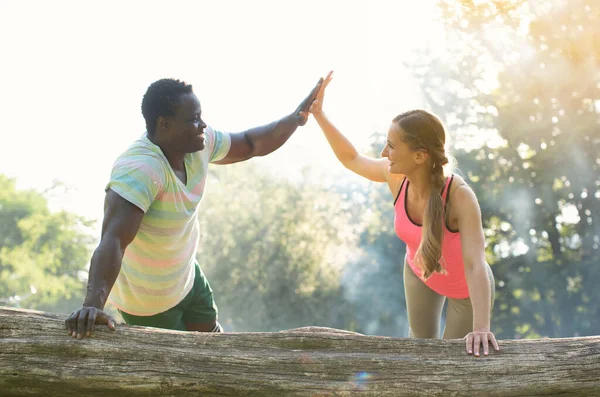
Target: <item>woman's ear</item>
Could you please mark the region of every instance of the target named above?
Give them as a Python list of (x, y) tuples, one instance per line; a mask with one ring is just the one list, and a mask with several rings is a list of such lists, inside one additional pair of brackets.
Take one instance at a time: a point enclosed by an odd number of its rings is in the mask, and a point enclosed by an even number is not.
[(422, 164), (427, 161), (428, 157), (428, 152), (424, 150), (419, 150), (415, 152), (414, 160), (415, 159), (416, 164)]

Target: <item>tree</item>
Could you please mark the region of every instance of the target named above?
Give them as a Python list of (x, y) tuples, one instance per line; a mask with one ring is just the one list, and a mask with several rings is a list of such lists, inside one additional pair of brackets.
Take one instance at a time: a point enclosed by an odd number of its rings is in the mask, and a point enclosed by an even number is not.
[(347, 259), (353, 255), (353, 233), (339, 196), (314, 186), (302, 183), (297, 184), (274, 178), (266, 172), (262, 172), (250, 162), (216, 169), (208, 183), (211, 193), (204, 198), (200, 211), (201, 239), (198, 258), (211, 283), (220, 311), (219, 318), (227, 329), (269, 331), (308, 325), (333, 326), (345, 329), (346, 308), (340, 288), (340, 274)]
[(90, 254), (90, 244), (94, 241), (90, 236), (90, 222), (78, 216), (64, 211), (50, 212), (45, 195), (32, 190), (16, 190), (15, 181), (0, 174), (0, 185), (4, 187), (0, 191), (0, 292), (1, 304), (18, 307), (66, 312), (79, 305), (83, 298), (85, 270)]
[(447, 25), (450, 45), (447, 56), (436, 57), (424, 56), (418, 68), (430, 107), (444, 116), (451, 130), (480, 144), (458, 151), (459, 164), (476, 192), (481, 203), (488, 245), (488, 258), (496, 274), (498, 292), (495, 321), (502, 337), (567, 336), (593, 334), (600, 328), (600, 294), (595, 286), (600, 280), (596, 269), (600, 256), (600, 159), (598, 155), (600, 147), (600, 42), (596, 39), (600, 33), (600, 4), (592, 1), (549, 1), (496, 0), (485, 2), (469, 0), (441, 1), (441, 14)]
[(436, 340), (369, 336), (322, 327), (308, 327), (272, 333), (187, 333), (142, 327), (121, 326), (117, 329), (118, 337), (104, 327), (97, 330), (94, 338), (82, 340), (70, 339), (64, 331), (64, 316), (0, 308), (0, 388), (3, 396), (115, 396), (245, 396), (249, 397), (292, 396), (359, 396), (363, 397), (434, 396), (504, 397), (566, 395), (571, 397), (596, 396), (600, 393), (600, 337), (501, 341), (501, 353), (491, 352), (489, 357), (476, 358), (465, 354), (462, 340)]

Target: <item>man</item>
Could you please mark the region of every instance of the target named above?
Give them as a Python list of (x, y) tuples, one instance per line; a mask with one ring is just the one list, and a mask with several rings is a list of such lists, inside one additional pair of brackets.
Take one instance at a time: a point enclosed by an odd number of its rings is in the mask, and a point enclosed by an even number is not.
[(116, 161), (106, 190), (105, 209), (100, 242), (91, 259), (86, 297), (82, 308), (71, 314), (66, 323), (68, 334), (79, 339), (91, 336), (96, 324), (108, 325), (109, 329), (115, 330), (116, 321), (103, 311), (108, 298), (119, 311), (128, 324), (188, 331), (221, 332), (211, 288), (196, 260), (199, 237), (197, 216), (199, 204), (202, 197), (209, 163), (229, 164), (268, 154), (281, 147), (298, 127), (307, 123), (308, 109), (320, 87), (322, 79), (292, 114), (270, 124), (231, 134), (211, 129), (202, 119), (200, 103), (189, 84), (175, 79), (162, 79), (151, 84), (142, 100), (142, 113), (146, 122), (147, 133), (136, 141)]

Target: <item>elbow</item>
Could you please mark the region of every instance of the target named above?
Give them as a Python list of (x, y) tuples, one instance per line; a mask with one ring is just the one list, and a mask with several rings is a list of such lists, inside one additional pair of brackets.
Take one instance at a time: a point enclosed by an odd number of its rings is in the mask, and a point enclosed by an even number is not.
[(489, 266), (485, 260), (464, 260), (464, 272), (467, 280), (471, 280), (476, 279), (481, 276), (485, 276), (487, 279), (487, 272), (486, 268)]
[(242, 154), (241, 152), (239, 158), (234, 162), (244, 161), (254, 157), (266, 155), (268, 153), (262, 153), (260, 145), (253, 141), (249, 133), (244, 131), (243, 135), (244, 143), (244, 149)]
[(356, 153), (346, 153), (342, 155), (337, 156), (338, 160), (342, 163), (343, 166), (349, 170), (354, 171), (355, 166), (354, 168), (355, 161), (358, 157), (358, 153), (354, 152)]
[(340, 159), (340, 161), (345, 168), (351, 171), (353, 171), (352, 165), (350, 160)]

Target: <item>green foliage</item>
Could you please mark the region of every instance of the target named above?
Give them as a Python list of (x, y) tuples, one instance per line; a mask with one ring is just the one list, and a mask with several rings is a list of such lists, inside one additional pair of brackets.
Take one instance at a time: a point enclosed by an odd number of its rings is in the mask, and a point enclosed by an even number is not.
[(596, 39), (600, 33), (600, 5), (593, 1), (578, 0), (563, 2), (493, 0), (488, 2), (456, 0), (443, 2), (441, 10), (451, 42), (448, 56), (431, 57), (424, 53), (417, 69), (431, 108), (445, 118), (457, 141), (479, 142), (479, 146), (463, 148), (456, 153), (461, 169), (475, 190), (480, 201), (486, 229), (487, 255), (496, 275), (498, 295), (495, 313), (495, 328), (502, 337), (565, 336), (596, 333), (600, 326), (600, 294), (594, 286), (600, 282), (600, 273), (594, 270), (600, 260), (600, 156), (600, 74), (600, 42)]
[[(394, 229), (394, 196), (386, 183), (368, 183), (362, 187), (355, 185), (339, 185), (335, 188), (349, 198), (351, 210), (360, 215), (354, 218), (359, 238), (358, 244), (362, 254), (346, 264), (343, 277), (344, 295), (351, 305), (352, 321), (360, 333), (403, 337), (408, 335), (408, 327), (402, 273), (406, 245), (396, 236)], [(366, 152), (373, 157), (378, 157), (386, 138), (385, 134), (374, 132), (370, 138), (370, 146)]]
[(0, 185), (4, 187), (0, 192), (0, 295), (1, 305), (62, 312), (66, 312), (81, 304), (84, 287), (81, 278), (90, 254), (89, 249), (92, 240), (89, 234), (89, 222), (75, 215), (65, 212), (49, 212), (46, 198), (38, 192), (17, 190), (14, 181), (0, 174)]
[(352, 254), (353, 231), (338, 195), (301, 183), (296, 185), (272, 177), (247, 163), (216, 168), (215, 176), (209, 180), (208, 192), (201, 205), (199, 218), (202, 232), (198, 258), (211, 283), (220, 309), (220, 321), (227, 327), (246, 331), (251, 330), (270, 331), (312, 325), (345, 328), (340, 277), (343, 265)]

